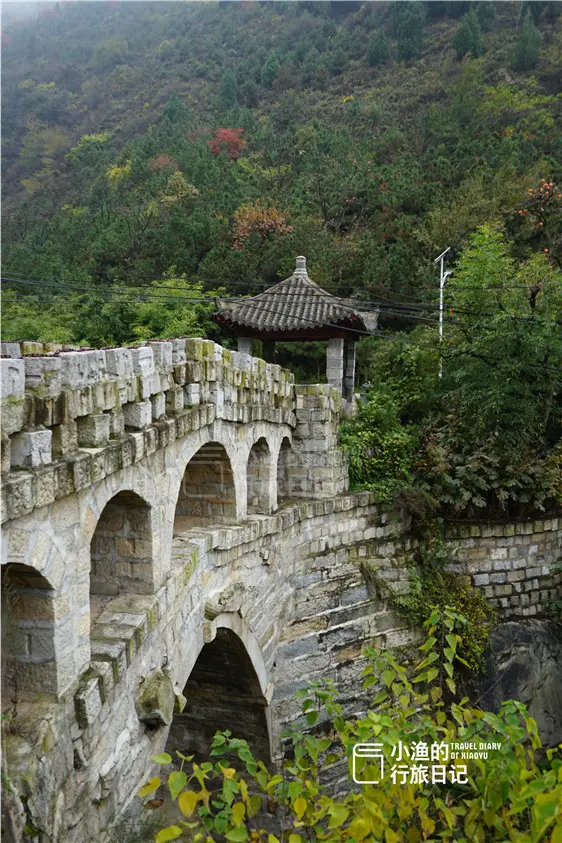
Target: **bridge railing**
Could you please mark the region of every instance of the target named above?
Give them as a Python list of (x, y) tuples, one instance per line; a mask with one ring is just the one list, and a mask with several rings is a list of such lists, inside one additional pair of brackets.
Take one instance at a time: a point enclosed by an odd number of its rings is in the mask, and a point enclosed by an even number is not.
[[(294, 375), (286, 369), (240, 352), (228, 350), (211, 341), (194, 337), (151, 342), (131, 348), (72, 349), (28, 342), (2, 344), (1, 372), (2, 448), (2, 473), (19, 486), (18, 508), (10, 510), (8, 493), (6, 517), (14, 517), (37, 505), (37, 486), (22, 478), (21, 469), (39, 473), (63, 460), (72, 469), (42, 481), (44, 504), (77, 490), (100, 476), (124, 466), (181, 435), (219, 418), (241, 423), (260, 420), (296, 425)], [(104, 459), (91, 451), (105, 449)]]

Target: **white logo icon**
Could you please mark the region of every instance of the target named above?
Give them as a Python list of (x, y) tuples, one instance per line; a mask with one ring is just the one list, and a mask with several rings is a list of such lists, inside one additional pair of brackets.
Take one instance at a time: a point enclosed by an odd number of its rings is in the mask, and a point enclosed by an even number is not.
[[(382, 751), (383, 743), (360, 743), (354, 745), (352, 756), (352, 776), (355, 783), (362, 784), (378, 784), (384, 779), (384, 756)], [(374, 770), (373, 775), (380, 772), (380, 778), (375, 778), (361, 777), (361, 774), (367, 776)], [(364, 765), (364, 759), (373, 759), (377, 763)]]

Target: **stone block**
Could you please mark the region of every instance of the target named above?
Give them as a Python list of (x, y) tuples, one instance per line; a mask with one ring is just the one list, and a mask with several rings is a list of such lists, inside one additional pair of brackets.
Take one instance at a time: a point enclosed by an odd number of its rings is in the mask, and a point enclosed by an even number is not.
[(11, 453), (12, 466), (16, 468), (34, 468), (45, 465), (49, 465), (52, 461), (52, 430), (39, 430), (37, 431), (23, 432), (12, 437), (12, 455)]
[(109, 376), (121, 379), (127, 379), (132, 377), (134, 373), (132, 353), (130, 349), (126, 348), (113, 348), (105, 350), (107, 372)]
[(30, 391), (34, 391), (43, 396), (48, 397), (55, 397), (59, 395), (62, 387), (61, 378), (61, 360), (57, 357), (24, 357), (25, 367), (25, 377), (26, 389)]
[(184, 405), (184, 391), (182, 387), (179, 387), (167, 390), (165, 394), (166, 413), (169, 415), (175, 415), (183, 411)]
[(158, 671), (147, 678), (140, 686), (136, 702), (138, 716), (140, 721), (154, 727), (168, 725), (172, 722), (175, 704), (175, 692), (170, 677), (165, 675)]
[(117, 407), (109, 412), (108, 414), (110, 425), (110, 438), (117, 439), (121, 437), (124, 432), (125, 425), (123, 412), (121, 408)]
[(98, 414), (81, 417), (77, 420), (78, 442), (80, 446), (93, 448), (103, 446), (108, 442), (110, 434), (110, 417), (106, 414)]
[(180, 364), (186, 361), (186, 338), (180, 338), (171, 340), (172, 348), (172, 363), (176, 365)]
[(11, 468), (11, 441), (8, 436), (3, 436), (1, 442), (1, 473), (6, 474), (10, 472)]
[(200, 404), (201, 396), (201, 386), (198, 382), (193, 384), (189, 384), (184, 387), (184, 398), (185, 406), (195, 406)]
[(150, 397), (152, 408), (152, 420), (156, 421), (164, 417), (166, 413), (166, 396), (162, 391)]
[(155, 370), (153, 351), (151, 347), (139, 347), (131, 350), (133, 363), (133, 370), (134, 374), (145, 376), (153, 374)]
[(92, 725), (100, 711), (102, 706), (102, 702), (99, 678), (95, 677), (84, 682), (82, 686), (75, 695), (74, 700), (76, 717), (77, 721), (81, 728), (86, 728)]
[(151, 424), (152, 418), (152, 405), (149, 399), (147, 401), (124, 404), (123, 409), (124, 421), (126, 426), (137, 430), (145, 428)]
[(149, 346), (153, 352), (154, 363), (155, 367), (166, 372), (171, 371), (173, 363), (173, 347), (171, 341), (150, 341)]
[(0, 354), (8, 356), (12, 358), (21, 358), (21, 350), (19, 342), (2, 342), (0, 345), (1, 350)]
[(25, 420), (25, 364), (23, 359), (4, 358), (0, 360), (1, 370), (1, 418), (2, 430), (8, 436), (21, 429)]
[(34, 354), (43, 354), (43, 345), (41, 342), (33, 341), (23, 341), (21, 344), (21, 352), (23, 355)]

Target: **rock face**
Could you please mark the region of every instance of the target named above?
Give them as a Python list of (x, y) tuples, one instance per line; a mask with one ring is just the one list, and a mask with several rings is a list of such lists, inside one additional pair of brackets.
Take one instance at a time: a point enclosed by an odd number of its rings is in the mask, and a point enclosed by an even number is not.
[(531, 716), (536, 720), (540, 737), (545, 747), (553, 747), (562, 742), (562, 623), (546, 620), (529, 620), (523, 623), (510, 621), (499, 625), (492, 631), (487, 661), (487, 673), (481, 688), (482, 695), (481, 704), (483, 708), (497, 712), (503, 700), (514, 699), (522, 702), (526, 705)]

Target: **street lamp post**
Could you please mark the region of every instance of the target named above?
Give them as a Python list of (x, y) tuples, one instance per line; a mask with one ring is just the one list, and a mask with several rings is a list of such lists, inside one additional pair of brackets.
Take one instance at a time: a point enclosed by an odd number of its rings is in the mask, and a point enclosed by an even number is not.
[[(446, 254), (450, 251), (450, 247), (449, 247), (444, 251), (435, 259), (435, 263), (440, 262), (440, 289), (439, 312), (439, 344), (442, 345), (443, 339), (443, 315), (444, 293), (444, 289), (447, 279), (451, 274), (451, 270), (444, 272), (444, 261)], [(442, 358), (440, 353), (439, 364), (439, 377), (442, 378), (443, 369), (442, 362)]]

